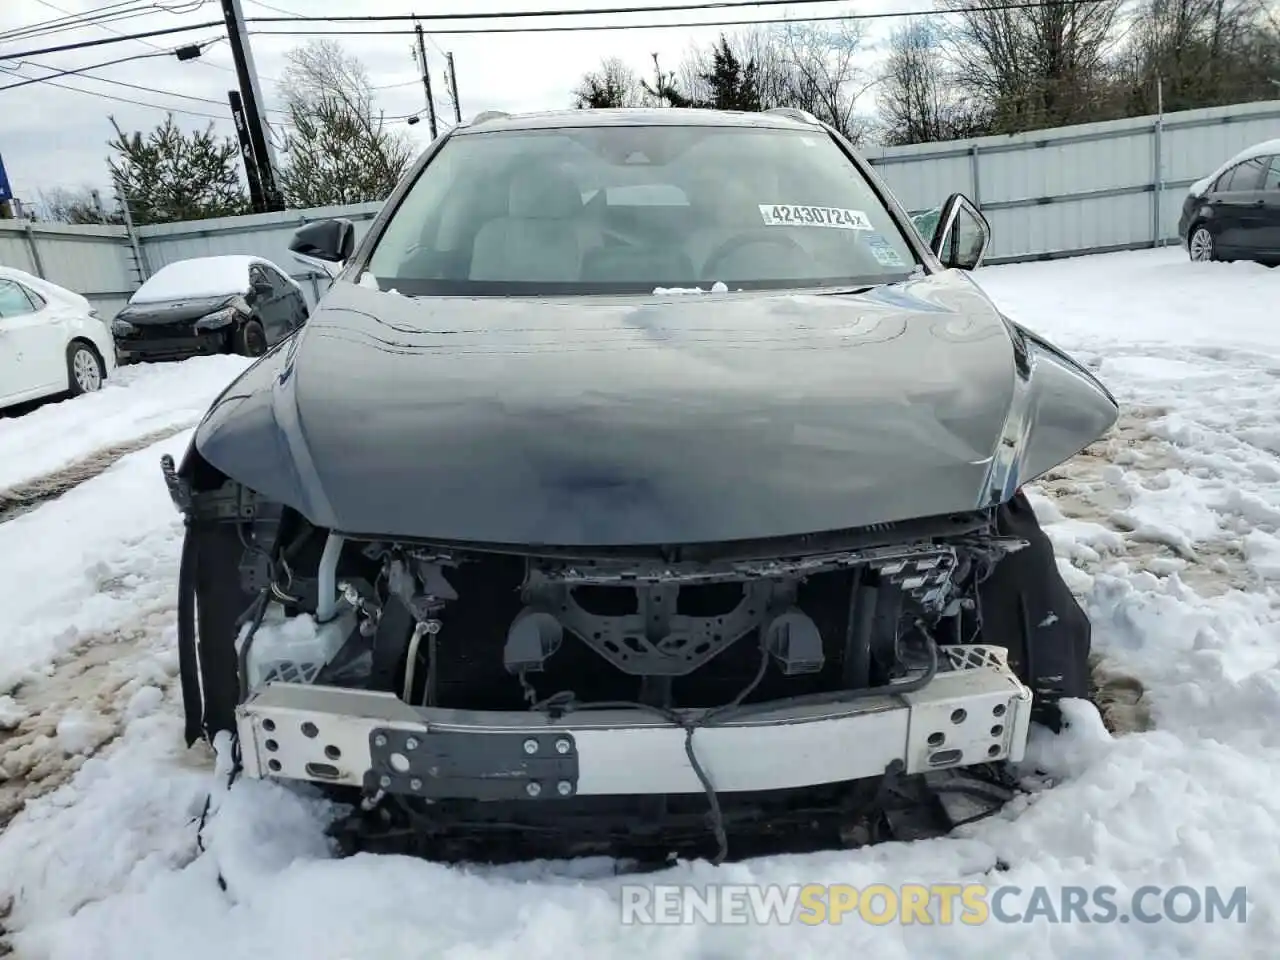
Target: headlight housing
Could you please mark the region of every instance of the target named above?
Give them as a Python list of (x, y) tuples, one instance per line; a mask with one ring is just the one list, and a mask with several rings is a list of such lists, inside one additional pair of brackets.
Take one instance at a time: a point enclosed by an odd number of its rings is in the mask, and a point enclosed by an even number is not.
[(205, 316), (198, 320), (195, 325), (196, 330), (211, 330), (222, 329), (235, 323), (238, 313), (234, 308), (228, 307)]
[(125, 320), (119, 319), (114, 319), (111, 323), (111, 330), (113, 335), (125, 337), (130, 336), (135, 333), (137, 328), (131, 323)]
[(1023, 484), (1030, 483), (1075, 455), (1106, 434), (1118, 419), (1119, 409), (1116, 399), (1089, 371), (1057, 347), (1009, 320), (1015, 334), (1018, 356), (1014, 398), (990, 466), (987, 489), (991, 502), (1004, 502)]

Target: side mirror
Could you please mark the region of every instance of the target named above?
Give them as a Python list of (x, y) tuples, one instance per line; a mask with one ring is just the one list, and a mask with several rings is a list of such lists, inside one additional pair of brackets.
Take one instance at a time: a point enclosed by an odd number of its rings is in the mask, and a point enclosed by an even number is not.
[(982, 263), (990, 244), (991, 232), (985, 216), (962, 194), (957, 193), (950, 196), (941, 208), (930, 244), (931, 249), (945, 267), (969, 270), (977, 269)]
[(341, 270), (344, 263), (352, 256), (355, 246), (355, 230), (352, 223), (345, 219), (328, 219), (307, 224), (296, 230), (288, 248), (296, 259), (318, 270), (331, 278), (335, 277)]

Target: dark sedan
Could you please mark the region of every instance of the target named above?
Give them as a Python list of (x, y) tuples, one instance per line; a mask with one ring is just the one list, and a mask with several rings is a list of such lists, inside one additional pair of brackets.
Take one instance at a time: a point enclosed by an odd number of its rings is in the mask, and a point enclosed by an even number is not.
[(1193, 261), (1230, 260), (1253, 260), (1271, 265), (1280, 264), (1280, 139), (1254, 146), (1234, 157), (1211, 175), (1193, 185), (1184, 203), (1179, 225), (1179, 236)]
[(249, 256), (216, 256), (176, 261), (156, 272), (132, 296), (127, 306), (113, 319), (112, 328), (119, 363), (183, 358), (200, 354), (235, 353), (255, 358), (296, 330), (308, 318), (308, 308), (301, 287), (268, 260)]

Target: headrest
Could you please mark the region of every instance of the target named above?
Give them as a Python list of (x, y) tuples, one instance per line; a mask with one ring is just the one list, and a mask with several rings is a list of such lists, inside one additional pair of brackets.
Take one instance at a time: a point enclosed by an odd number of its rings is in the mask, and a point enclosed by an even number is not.
[(574, 180), (557, 167), (541, 165), (520, 170), (513, 175), (510, 183), (508, 197), (508, 216), (523, 219), (567, 219), (577, 216), (583, 208), (581, 192)]

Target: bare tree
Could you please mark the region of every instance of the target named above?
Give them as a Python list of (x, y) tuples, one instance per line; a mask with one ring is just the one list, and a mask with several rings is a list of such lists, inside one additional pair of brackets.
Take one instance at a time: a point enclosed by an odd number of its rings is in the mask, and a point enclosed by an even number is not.
[(911, 20), (893, 31), (889, 40), (889, 53), (878, 98), (883, 138), (887, 144), (897, 145), (957, 139), (983, 134), (986, 120), (981, 109), (958, 91), (952, 69), (942, 54), (939, 28), (928, 19)]
[(965, 92), (991, 109), (993, 132), (1012, 132), (1105, 118), (1099, 115), (1098, 104), (1107, 97), (1108, 63), (1116, 36), (1117, 16), (1123, 0), (1099, 0), (1087, 4), (1071, 0), (1008, 0), (1000, 5), (975, 8), (965, 0), (940, 0), (944, 8), (955, 10), (958, 21), (945, 42), (957, 81)]
[(638, 106), (642, 101), (642, 91), (636, 73), (617, 56), (603, 59), (598, 70), (586, 73), (573, 93), (575, 106), (580, 109), (595, 108), (618, 108)]
[(856, 144), (865, 139), (872, 126), (870, 118), (858, 114), (857, 107), (862, 97), (879, 83), (879, 78), (870, 76), (858, 63), (863, 57), (864, 32), (861, 21), (840, 21), (833, 25), (789, 24), (778, 29), (781, 60), (787, 76), (786, 105), (805, 110), (827, 123)]
[(314, 41), (290, 51), (280, 87), (293, 130), (285, 136), (283, 150), (287, 160), (278, 180), (290, 205), (307, 207), (385, 199), (410, 164), (415, 150), (405, 132), (387, 130), (382, 112), (375, 108), (373, 91), (364, 65), (334, 41)]
[(1128, 91), (1128, 110), (1138, 113), (1155, 112), (1158, 82), (1164, 109), (1175, 110), (1273, 98), (1278, 94), (1270, 79), (1280, 79), (1280, 34), (1275, 13), (1258, 0), (1148, 0), (1137, 15), (1131, 37), (1120, 60), (1120, 81)]
[(56, 188), (38, 191), (38, 203), (43, 219), (52, 222), (75, 224), (121, 224), (124, 217), (119, 213), (108, 209), (90, 186), (78, 189)]
[(864, 55), (861, 23), (850, 20), (827, 26), (789, 24), (779, 27), (752, 29), (721, 40), (707, 49), (696, 49), (686, 56), (679, 73), (681, 91), (691, 102), (712, 104), (725, 98), (716, 94), (717, 60), (720, 73), (730, 56), (743, 67), (743, 79), (749, 73), (750, 96), (739, 95), (733, 100), (758, 105), (758, 110), (790, 106), (808, 111), (829, 124), (856, 143), (864, 139), (871, 126), (870, 119), (857, 113), (860, 99), (881, 80), (868, 74), (859, 64)]

